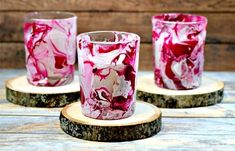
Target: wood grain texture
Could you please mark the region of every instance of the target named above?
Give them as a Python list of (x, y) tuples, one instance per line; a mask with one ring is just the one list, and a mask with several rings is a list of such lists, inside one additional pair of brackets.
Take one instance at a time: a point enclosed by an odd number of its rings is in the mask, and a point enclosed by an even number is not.
[(154, 75), (152, 74), (148, 74), (150, 75), (143, 76), (138, 78), (137, 90), (136, 95), (137, 99), (140, 100), (150, 103), (158, 107), (165, 108), (185, 108), (200, 107), (213, 105), (219, 103), (223, 100), (224, 92), (224, 83), (221, 81), (213, 79), (213, 78), (202, 76), (202, 81), (200, 85), (197, 89), (187, 90), (182, 90), (178, 91), (160, 88), (156, 85), (154, 79)]
[(183, 135), (162, 133), (162, 135), (157, 135), (151, 138), (134, 141), (117, 143), (94, 142), (82, 140), (80, 140), (64, 134), (16, 134), (0, 134), (1, 149), (10, 150), (30, 150), (34, 149), (39, 150), (43, 148), (43, 150), (54, 150), (58, 151), (63, 150), (70, 150), (74, 151), (78, 150), (104, 151), (110, 151), (111, 148), (114, 151), (120, 151), (118, 150), (125, 151), (147, 151), (166, 150), (166, 151), (174, 149), (175, 150), (184, 150), (197, 151), (203, 148), (203, 150), (234, 150), (235, 146), (235, 136), (230, 134), (226, 135), (213, 135), (203, 134), (199, 135), (191, 134)]
[[(235, 99), (235, 92), (232, 90), (225, 90), (224, 95), (223, 102), (220, 103), (233, 103), (235, 102), (234, 97)], [(1, 88), (3, 89), (0, 89), (0, 101), (1, 99), (0, 104), (5, 104), (9, 102), (5, 100), (6, 98), (6, 92), (5, 88)], [(235, 86), (235, 83), (234, 84)]]
[[(227, 118), (225, 121), (224, 118), (193, 118), (189, 120), (187, 119), (189, 118), (183, 118), (183, 117), (179, 119), (174, 117), (172, 118), (162, 118), (163, 128), (162, 126), (161, 133), (170, 134), (198, 134), (202, 135), (206, 133), (213, 135), (217, 134), (222, 135), (234, 134), (235, 136), (235, 129), (229, 128), (233, 125), (235, 125), (235, 120), (232, 119), (234, 118)], [(57, 116), (51, 116), (47, 117), (43, 116), (16, 116), (12, 115), (14, 116), (1, 116), (0, 125), (2, 125), (0, 128), (0, 134), (10, 134), (14, 133), (19, 134), (64, 134), (64, 133), (60, 128), (60, 126), (59, 121)], [(22, 121), (20, 122), (17, 121)], [(216, 124), (217, 126), (214, 125)]]
[(108, 142), (112, 142), (129, 141), (147, 138), (156, 135), (161, 129), (162, 122), (161, 121), (161, 111), (156, 107), (148, 103), (140, 102), (136, 102), (135, 112), (131, 117), (118, 120), (100, 120), (89, 118), (83, 115), (81, 109), (81, 103), (77, 102), (66, 106), (60, 113), (60, 125), (62, 130), (66, 133), (74, 137), (81, 139), (95, 141)]
[[(206, 44), (205, 49), (205, 64), (204, 68), (205, 70), (216, 71), (234, 71), (235, 69), (235, 44)], [(25, 68), (25, 59), (24, 61), (25, 55), (24, 47), (23, 43), (10, 43), (2, 42), (4, 43), (0, 43), (0, 68)], [(151, 70), (153, 69), (152, 56), (152, 44), (150, 43), (142, 43), (140, 47), (139, 68), (141, 70)]]
[(41, 1), (35, 0), (1, 0), (0, 10), (5, 11), (11, 10), (18, 11), (44, 10), (58, 10), (81, 11), (182, 11), (180, 12), (187, 11), (202, 12), (206, 11), (211, 12), (218, 12), (223, 11), (234, 12), (235, 10), (235, 1), (231, 0), (206, 0), (208, 1), (202, 0), (157, 0), (127, 0), (129, 1), (123, 0), (98, 0), (100, 1), (94, 0), (50, 0), (51, 1), (43, 0), (39, 0)]
[[(144, 44), (141, 45), (139, 70), (152, 70), (151, 22), (149, 18), (156, 13), (169, 12), (180, 12), (201, 14), (207, 16), (209, 20), (207, 37), (205, 70), (226, 71), (224, 70), (235, 71), (235, 16), (235, 0), (130, 0), (49, 0), (0, 0), (0, 68), (25, 68), (24, 59), (23, 33), (22, 28), (24, 13), (31, 11), (49, 11), (53, 10), (70, 11), (75, 12), (78, 16), (78, 33), (94, 30), (122, 30), (136, 33), (141, 36), (141, 40)], [(109, 151), (111, 149), (115, 151), (126, 151), (145, 150), (149, 151), (162, 150), (234, 150), (235, 146), (235, 119), (235, 72), (205, 72), (205, 75), (216, 78), (225, 82), (225, 89), (223, 102), (214, 106), (189, 109), (161, 109), (163, 114), (163, 126), (161, 132), (157, 135), (151, 138), (128, 142), (112, 143), (101, 143), (82, 140), (71, 137), (65, 134), (59, 127), (59, 115), (62, 108), (49, 108), (51, 109), (40, 108), (22, 107), (8, 102), (5, 98), (5, 93), (4, 84), (6, 79), (25, 74), (25, 70), (16, 70), (0, 69), (0, 150), (79, 150)], [(143, 75), (150, 72), (140, 72), (139, 75)]]
[(25, 68), (25, 52), (23, 43), (0, 43), (0, 68)]
[[(129, 12), (79, 12), (75, 14), (78, 16), (78, 33), (86, 32), (90, 31), (99, 30), (116, 30), (132, 32), (139, 34), (142, 42), (151, 42), (151, 27), (152, 29), (151, 21), (151, 17), (156, 13), (151, 13), (143, 12), (145, 13)], [(209, 19), (207, 31), (207, 42), (212, 43), (224, 43), (222, 42), (231, 43), (235, 43), (235, 29), (233, 25), (235, 25), (235, 18), (233, 13), (199, 13), (205, 16)], [(23, 20), (24, 12), (0, 12), (0, 41), (11, 42), (16, 41), (14, 42), (23, 41), (23, 29), (22, 31), (23, 24)]]
[[(212, 106), (207, 107), (203, 107), (182, 109), (169, 109), (161, 108), (162, 113), (162, 117), (189, 117), (193, 118), (196, 117), (203, 117), (201, 118), (212, 117), (216, 118), (223, 117), (230, 118), (235, 117), (235, 99), (230, 103), (223, 103)], [(21, 116), (19, 115), (38, 116), (59, 116), (59, 113), (62, 108), (53, 108), (49, 109), (41, 108), (23, 107), (17, 106), (19, 105), (12, 104), (3, 100), (0, 100), (0, 116), (2, 115), (6, 116), (7, 115), (16, 115)]]
[[(204, 74), (205, 76), (212, 77), (221, 81), (224, 81), (225, 85), (224, 91), (225, 90), (223, 102), (221, 103), (231, 103), (235, 101), (233, 98), (235, 98), (235, 90), (234, 92), (235, 86), (235, 72), (207, 72), (208, 71), (204, 72)], [(1, 76), (0, 77), (0, 100), (2, 100), (0, 103), (7, 103), (5, 100), (6, 97), (5, 92), (5, 81), (9, 79), (9, 78), (13, 78), (17, 76), (25, 75), (26, 74), (26, 70), (24, 69), (0, 69)], [(139, 77), (152, 73), (151, 71), (141, 71), (138, 73), (138, 77)], [(75, 76), (76, 75), (79, 73), (75, 72)]]
[(80, 89), (79, 80), (77, 76), (75, 76), (73, 81), (71, 83), (58, 87), (40, 87), (34, 86), (28, 83), (26, 74), (25, 76), (21, 76), (10, 79), (6, 81), (6, 98), (8, 101), (19, 105), (31, 107), (62, 107), (73, 102), (77, 102), (79, 100), (80, 96)]
[[(235, 84), (226, 86), (226, 83), (233, 83), (235, 80), (235, 72), (205, 72), (206, 75), (212, 77), (225, 81), (225, 95), (227, 92), (227, 100), (231, 100), (229, 102), (218, 104), (214, 106), (189, 109), (161, 109), (163, 114), (163, 126), (160, 133), (150, 138), (133, 141), (114, 143), (110, 143), (94, 142), (77, 139), (63, 133), (59, 126), (59, 120), (58, 118), (61, 108), (46, 109), (44, 108), (36, 108), (24, 107), (12, 104), (1, 98), (0, 101), (0, 142), (1, 150), (30, 150), (34, 149), (53, 150), (82, 150), (109, 151), (111, 147), (115, 151), (121, 150), (124, 151), (144, 150), (148, 151), (163, 150), (193, 150), (197, 151), (203, 148), (203, 150), (234, 150), (235, 146), (235, 131), (233, 127), (235, 126), (235, 98), (233, 94), (235, 94)], [(24, 74), (26, 70), (12, 70), (0, 69), (0, 85), (3, 85), (3, 80), (19, 75)], [(140, 77), (151, 72), (140, 72)], [(0, 88), (0, 96), (5, 96), (2, 90)]]
[[(224, 99), (222, 103), (214, 106), (197, 108), (189, 109), (162, 109), (163, 115), (163, 117), (235, 117), (235, 83), (234, 84), (235, 78), (235, 72), (205, 72), (205, 75), (214, 78), (224, 81), (225, 81), (225, 86)], [(0, 115), (14, 115), (41, 116), (59, 116), (59, 111), (60, 113), (61, 108), (53, 108), (49, 109), (39, 108), (21, 107), (17, 105), (9, 103), (9, 102), (5, 100), (5, 89), (3, 89), (4, 86), (4, 80), (5, 80), (12, 77), (20, 75), (25, 74), (25, 70), (6, 70), (1, 69), (0, 72), (0, 85), (2, 89), (0, 89)], [(152, 72), (145, 72), (141, 71), (143, 72), (139, 72), (139, 76), (143, 76)]]

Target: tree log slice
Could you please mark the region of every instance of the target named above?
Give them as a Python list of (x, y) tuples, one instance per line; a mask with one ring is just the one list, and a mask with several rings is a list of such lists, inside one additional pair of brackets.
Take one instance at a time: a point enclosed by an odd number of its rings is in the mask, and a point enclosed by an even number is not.
[(81, 103), (77, 102), (66, 106), (61, 112), (60, 117), (60, 125), (63, 131), (68, 134), (74, 137), (87, 140), (98, 141), (127, 141), (146, 138), (152, 136), (160, 131), (161, 127), (161, 113), (159, 109), (153, 105), (141, 101), (137, 101), (135, 110), (134, 114), (130, 117), (124, 119), (116, 120), (102, 120), (94, 119), (84, 116), (81, 111)]
[(172, 90), (168, 89), (160, 88), (155, 84), (154, 80), (154, 76), (153, 74), (149, 74), (138, 79), (137, 92), (137, 99), (140, 100), (150, 103), (151, 103), (158, 107), (165, 108), (184, 108), (199, 107), (213, 105), (221, 102), (223, 98), (224, 84), (223, 82), (218, 80), (203, 76), (201, 86), (195, 89), (189, 90)]
[(6, 81), (6, 99), (11, 102), (15, 104), (16, 104), (29, 107), (62, 107), (66, 105), (67, 104), (77, 101), (80, 97), (80, 87), (78, 77), (75, 76), (74, 80), (72, 83), (62, 86), (52, 87), (48, 87), (34, 86), (28, 83), (26, 76), (22, 76), (14, 78), (13, 78)]

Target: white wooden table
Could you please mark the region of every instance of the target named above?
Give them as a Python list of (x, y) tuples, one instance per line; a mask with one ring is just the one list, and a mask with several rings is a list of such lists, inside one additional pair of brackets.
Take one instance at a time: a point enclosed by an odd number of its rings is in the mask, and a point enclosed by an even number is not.
[[(147, 150), (218, 150), (235, 150), (235, 72), (205, 72), (206, 75), (212, 77), (225, 81), (225, 95), (222, 103), (213, 106), (188, 109), (162, 109), (163, 117), (162, 121), (163, 123), (162, 129), (160, 133), (150, 138), (127, 142), (116, 142), (112, 143), (102, 142), (93, 142), (74, 138), (66, 134), (60, 129), (58, 116), (61, 108), (52, 108), (48, 109), (44, 108), (34, 108), (18, 106), (8, 102), (5, 98), (5, 94), (4, 81), (9, 78), (25, 74), (25, 70), (8, 70), (0, 69), (0, 150), (80, 150), (108, 150), (119, 150), (123, 151), (138, 150), (142, 151)], [(146, 72), (140, 72), (139, 76), (148, 73)]]

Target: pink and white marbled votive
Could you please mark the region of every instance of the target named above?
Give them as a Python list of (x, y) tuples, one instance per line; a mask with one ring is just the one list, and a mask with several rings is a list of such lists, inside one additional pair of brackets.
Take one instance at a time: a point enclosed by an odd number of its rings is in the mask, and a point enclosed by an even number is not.
[(24, 42), (25, 44), (26, 58), (27, 78), (29, 83), (36, 86), (58, 86), (68, 84), (73, 80), (74, 74), (74, 68), (76, 48), (76, 31), (77, 26), (76, 24), (77, 18), (74, 14), (70, 13), (62, 12), (36, 12), (30, 13), (25, 15), (24, 30)]
[(99, 119), (120, 119), (128, 117), (132, 115), (134, 111), (135, 103), (136, 77), (138, 65), (138, 61), (140, 40), (139, 36), (135, 34), (131, 33), (111, 31), (100, 31), (96, 32), (92, 32), (80, 34), (77, 38), (79, 68), (81, 91), (81, 95), (82, 111), (84, 115), (92, 118)]
[(193, 15), (189, 14), (177, 14), (174, 13), (170, 14), (163, 14), (152, 17), (152, 38), (154, 57), (154, 64), (155, 82), (159, 87), (178, 90), (184, 90), (198, 88), (196, 87), (200, 86), (203, 69), (204, 59), (204, 48), (206, 33), (207, 19), (202, 16)]

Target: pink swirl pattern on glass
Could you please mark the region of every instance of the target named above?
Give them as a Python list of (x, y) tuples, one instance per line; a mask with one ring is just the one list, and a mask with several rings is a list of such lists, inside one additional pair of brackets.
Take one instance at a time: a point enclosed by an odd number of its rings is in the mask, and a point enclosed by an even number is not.
[(74, 74), (74, 68), (76, 49), (76, 18), (73, 14), (67, 13), (52, 12), (50, 13), (42, 12), (40, 13), (33, 13), (27, 14), (25, 23), (24, 24), (24, 42), (25, 44), (26, 58), (27, 78), (29, 83), (36, 86), (57, 86), (64, 85), (69, 83), (73, 80)]
[(139, 36), (135, 34), (122, 32), (102, 31), (96, 32), (85, 33), (78, 36), (77, 40), (78, 50), (79, 72), (80, 76), (82, 112), (86, 116), (97, 119), (120, 119), (125, 118), (130, 116), (134, 113), (135, 99), (135, 93), (136, 77), (138, 65), (138, 60), (140, 40)]
[(152, 18), (152, 37), (154, 57), (154, 64), (155, 82), (159, 87), (171, 89), (182, 90), (192, 89), (196, 88), (200, 86), (201, 80), (201, 76), (203, 71), (204, 57), (204, 48), (206, 33), (207, 20), (206, 17), (187, 14), (175, 14), (165, 14), (154, 16)]

